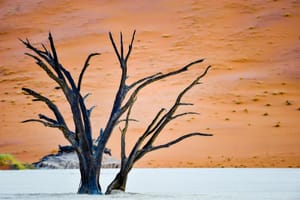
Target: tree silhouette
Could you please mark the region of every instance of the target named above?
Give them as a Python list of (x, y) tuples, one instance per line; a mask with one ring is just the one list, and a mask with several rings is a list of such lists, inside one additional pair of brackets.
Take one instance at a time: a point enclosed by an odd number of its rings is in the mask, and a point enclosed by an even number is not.
[(200, 83), (199, 80), (207, 74), (210, 66), (181, 92), (179, 94), (173, 105), (169, 110), (161, 109), (154, 118), (145, 131), (136, 142), (128, 157), (125, 152), (126, 134), (129, 125), (131, 110), (137, 98), (138, 93), (147, 86), (155, 82), (181, 73), (187, 71), (190, 67), (202, 62), (205, 59), (200, 59), (190, 63), (181, 68), (168, 73), (157, 73), (146, 77), (129, 84), (126, 81), (128, 76), (127, 71), (127, 63), (132, 51), (136, 32), (134, 31), (126, 54), (124, 51), (123, 34), (120, 32), (120, 45), (119, 50), (110, 31), (109, 37), (119, 62), (122, 73), (119, 86), (114, 99), (110, 116), (104, 129), (100, 129), (100, 135), (93, 141), (90, 117), (94, 106), (90, 108), (86, 107), (85, 100), (88, 95), (82, 95), (81, 88), (83, 77), (89, 65), (89, 60), (100, 53), (93, 53), (88, 56), (82, 68), (77, 83), (70, 73), (59, 61), (54, 42), (51, 33), (49, 33), (50, 51), (43, 43), (41, 49), (34, 47), (28, 39), (20, 41), (33, 53), (24, 53), (28, 56), (32, 57), (36, 62), (58, 86), (57, 88), (61, 89), (71, 109), (75, 130), (71, 130), (66, 123), (63, 115), (54, 102), (47, 97), (29, 88), (22, 88), (25, 94), (30, 95), (34, 97), (33, 101), (40, 101), (46, 104), (53, 113), (55, 117), (50, 117), (39, 113), (38, 118), (26, 120), (22, 122), (37, 122), (41, 123), (45, 126), (59, 129), (75, 150), (78, 157), (81, 176), (81, 180), (78, 192), (80, 194), (102, 194), (102, 190), (99, 182), (102, 158), (108, 141), (114, 129), (121, 122), (126, 123), (121, 130), (121, 167), (119, 172), (106, 191), (107, 195), (113, 190), (121, 190), (125, 191), (127, 177), (134, 164), (146, 154), (155, 150), (169, 147), (187, 138), (194, 136), (211, 136), (211, 134), (201, 133), (189, 133), (167, 143), (159, 145), (154, 145), (154, 141), (169, 122), (184, 115), (197, 114), (196, 112), (187, 112), (176, 114), (176, 110), (180, 106), (193, 105), (189, 103), (182, 102), (182, 97), (191, 89), (196, 85)]

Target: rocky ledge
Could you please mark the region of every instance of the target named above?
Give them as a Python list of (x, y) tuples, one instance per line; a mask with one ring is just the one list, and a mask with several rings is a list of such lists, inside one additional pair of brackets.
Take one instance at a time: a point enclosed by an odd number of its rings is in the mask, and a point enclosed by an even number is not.
[[(36, 168), (51, 169), (78, 169), (79, 167), (79, 163), (78, 158), (74, 150), (71, 146), (60, 146), (59, 144), (59, 150), (57, 154), (50, 154), (43, 157), (40, 161), (33, 163), (33, 164)], [(112, 157), (109, 149), (106, 149), (103, 156), (102, 167), (103, 168), (119, 168), (120, 166), (120, 161)]]

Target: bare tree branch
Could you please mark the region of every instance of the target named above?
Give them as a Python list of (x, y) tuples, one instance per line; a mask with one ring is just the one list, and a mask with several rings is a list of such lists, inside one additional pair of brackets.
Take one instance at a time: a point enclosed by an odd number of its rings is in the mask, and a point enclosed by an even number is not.
[(129, 120), (131, 119), (129, 119), (131, 112), (131, 110), (133, 106), (133, 103), (129, 108), (127, 113), (125, 121), (125, 125), (121, 132), (121, 159), (123, 160), (127, 158), (126, 155), (126, 144), (125, 139), (126, 141), (126, 135), (128, 128), (129, 124)]
[(51, 58), (52, 58), (51, 54), (42, 42), (41, 45), (44, 50), (44, 52), (41, 51), (41, 53), (42, 53)]
[(120, 33), (120, 47), (121, 55), (120, 56), (123, 61), (124, 59), (124, 52), (123, 39), (123, 35), (121, 31)]
[(59, 64), (59, 63), (56, 51), (54, 42), (52, 37), (51, 32), (49, 32), (49, 36), (48, 37), (50, 44), (51, 49), (53, 56), (53, 60), (50, 56), (50, 58), (47, 58), (48, 63), (51, 65), (58, 75), (59, 78), (65, 81), (64, 79), (65, 79), (62, 72), (60, 71), (65, 70), (63, 66)]
[(190, 67), (196, 64), (200, 63), (204, 61), (204, 59), (201, 59), (194, 61), (177, 70), (164, 74), (156, 75), (158, 76), (153, 76), (152, 78), (148, 78), (148, 80), (147, 80), (141, 84), (134, 90), (129, 98), (123, 107), (121, 108), (124, 113), (132, 103), (132, 100), (136, 97), (140, 90), (147, 86), (148, 85), (159, 80), (172, 76), (173, 76), (188, 70), (189, 68)]
[(136, 30), (134, 30), (132, 37), (131, 42), (129, 46), (128, 52), (125, 59), (125, 61), (126, 63), (130, 55), (132, 50), (133, 44), (135, 38)]
[(22, 123), (34, 122), (38, 122), (43, 124), (44, 126), (54, 128), (65, 128), (65, 126), (61, 124), (47, 122), (40, 119), (30, 119), (22, 121)]
[(118, 58), (118, 60), (121, 60), (121, 57), (117, 48), (114, 40), (111, 32), (109, 32), (109, 37), (112, 44), (115, 52)]
[[(89, 117), (86, 116), (87, 112), (81, 96), (70, 73), (59, 63), (53, 39), (51, 33), (49, 33), (49, 38), (51, 49), (53, 56), (51, 54), (44, 45), (42, 45), (45, 51), (41, 51), (31, 45), (28, 39), (25, 41), (21, 40), (26, 46), (28, 48), (36, 53), (40, 57), (44, 59), (52, 68), (57, 73), (58, 77), (52, 73), (52, 71), (37, 57), (30, 54), (30, 56), (37, 60), (37, 64), (41, 66), (47, 73), (51, 78), (57, 82), (62, 89), (68, 101), (71, 106), (71, 110), (73, 115), (73, 119), (76, 129), (75, 131), (78, 137), (82, 137), (84, 142), (91, 148), (92, 141), (90, 143), (91, 137), (91, 130), (90, 126)], [(72, 90), (69, 88), (68, 84), (71, 86)], [(83, 116), (83, 120), (81, 119)], [(86, 134), (82, 134), (85, 132)]]
[(132, 88), (141, 83), (145, 81), (153, 79), (154, 77), (158, 77), (156, 76), (163, 74), (160, 72), (155, 74), (154, 74), (141, 79), (131, 84), (128, 88), (128, 90), (132, 89)]
[(121, 119), (116, 122), (116, 126), (121, 123), (124, 122), (126, 122), (128, 120), (130, 123), (130, 121), (135, 122), (139, 122), (139, 121), (135, 119)]
[(62, 80), (60, 79), (55, 75), (53, 73), (47, 66), (43, 61), (36, 56), (33, 55), (29, 53), (26, 53), (24, 54), (33, 58), (37, 61), (36, 64), (40, 66), (48, 75), (48, 76), (56, 82), (58, 83), (58, 85), (62, 86), (63, 84)]
[(182, 113), (175, 115), (171, 117), (172, 120), (177, 118), (180, 117), (187, 115), (198, 115), (201, 113), (193, 112), (185, 112), (183, 113)]
[(139, 160), (142, 156), (149, 152), (157, 150), (163, 148), (167, 148), (184, 140), (191, 137), (196, 136), (214, 136), (211, 134), (204, 133), (200, 133), (196, 132), (198, 133), (192, 133), (184, 135), (167, 143), (156, 146), (149, 146), (148, 148), (142, 149), (138, 152), (136, 157), (135, 161)]
[[(98, 155), (102, 154), (105, 145), (118, 121), (124, 112), (121, 108), (123, 101), (128, 91), (126, 83), (127, 75), (127, 61), (128, 60), (124, 59), (124, 52), (123, 41), (123, 37), (121, 32), (120, 35), (120, 42), (121, 56), (118, 50), (114, 40), (111, 32), (110, 31), (109, 35), (112, 45), (117, 56), (119, 61), (120, 67), (122, 70), (120, 84), (115, 97), (112, 110), (110, 116), (103, 133), (103, 138), (102, 136), (98, 144), (97, 156)], [(134, 36), (135, 32), (134, 32), (132, 37), (132, 41), (131, 45), (132, 45), (134, 38)], [(131, 49), (130, 47), (127, 54), (127, 56), (129, 56)]]
[(39, 118), (47, 121), (54, 124), (55, 124), (59, 123), (55, 120), (42, 114), (37, 115), (39, 116)]
[(92, 57), (98, 55), (100, 55), (100, 53), (93, 53), (89, 55), (86, 60), (82, 70), (81, 71), (78, 81), (77, 87), (79, 92), (81, 88), (81, 84), (83, 76), (86, 70), (89, 65), (89, 62)]
[(152, 133), (155, 128), (152, 127), (156, 124), (160, 124), (158, 123), (156, 123), (159, 118), (164, 111), (166, 111), (165, 107), (164, 109), (163, 107), (157, 114), (150, 124), (147, 128), (145, 132), (144, 133), (144, 137), (146, 137)]
[(65, 125), (66, 124), (64, 119), (62, 115), (56, 105), (49, 99), (45, 97), (30, 89), (26, 88), (22, 88), (22, 89), (25, 93), (34, 97), (38, 100), (44, 102), (54, 114), (55, 115), (58, 122)]
[(58, 66), (59, 63), (55, 47), (54, 42), (52, 37), (51, 32), (49, 32), (49, 36), (48, 39), (49, 39), (52, 52), (55, 66)]
[(179, 105), (186, 106), (193, 106), (195, 104), (191, 103), (184, 103), (180, 102)]
[(94, 106), (93, 106), (89, 109), (87, 111), (87, 116), (90, 117), (91, 116), (91, 112), (92, 112), (94, 108), (96, 108), (95, 104)]
[(153, 132), (153, 128), (152, 127), (154, 126), (161, 115), (166, 109), (162, 108), (156, 115), (150, 124), (142, 135), (140, 136), (132, 149), (130, 154), (128, 158), (128, 163), (133, 163), (137, 154), (137, 153), (140, 148), (140, 147), (146, 138), (148, 136)]
[(196, 85), (197, 85), (199, 80), (206, 75), (211, 66), (208, 66), (202, 74), (200, 75), (189, 85), (181, 92), (179, 94), (175, 102), (171, 108), (161, 119), (157, 125), (156, 125), (154, 130), (152, 131), (154, 132), (151, 137), (145, 145), (144, 148), (149, 148), (147, 147), (152, 146), (157, 137), (167, 124), (172, 120), (176, 118), (177, 117), (173, 118), (173, 116), (176, 111), (181, 104), (181, 100), (184, 95), (191, 89)]
[(87, 93), (83, 98), (83, 100), (86, 100), (91, 94), (92, 93)]

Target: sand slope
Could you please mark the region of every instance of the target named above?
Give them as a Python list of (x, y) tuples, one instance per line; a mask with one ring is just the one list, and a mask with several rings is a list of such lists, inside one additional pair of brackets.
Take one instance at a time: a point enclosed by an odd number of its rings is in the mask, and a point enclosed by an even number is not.
[[(109, 114), (115, 90), (118, 86), (120, 71), (107, 34), (111, 30), (117, 38), (119, 31), (123, 31), (125, 40), (129, 41), (132, 31), (137, 30), (133, 53), (129, 63), (129, 81), (133, 81), (145, 76), (161, 71), (168, 72), (199, 58), (207, 58), (204, 63), (177, 77), (160, 82), (142, 92), (133, 111), (135, 118), (139, 119), (139, 123), (133, 123), (128, 134), (128, 147), (132, 144), (162, 106), (168, 108), (178, 92), (208, 65), (213, 65), (213, 69), (203, 80), (203, 84), (193, 89), (186, 97), (186, 101), (194, 103), (194, 107), (186, 108), (202, 114), (198, 116), (188, 116), (171, 124), (166, 129), (158, 142), (163, 142), (187, 132), (199, 131), (213, 133), (215, 137), (207, 138), (193, 138), (169, 149), (151, 154), (139, 162), (137, 166), (152, 167), (274, 167), (300, 167), (300, 98), (300, 6), (300, 2), (296, 0), (276, 1), (230, 1), (226, 0), (214, 1), (198, 1), (162, 0), (150, 2), (145, 0), (113, 1), (104, 0), (76, 1), (55, 1), (37, 0), (24, 2), (20, 0), (10, 1), (0, 1), (0, 107), (0, 152), (11, 153), (23, 161), (32, 162), (66, 142), (59, 131), (43, 127), (39, 124), (20, 124), (22, 120), (35, 117), (39, 113), (50, 114), (45, 105), (31, 102), (30, 98), (23, 95), (21, 91), (22, 86), (38, 90), (56, 100), (61, 110), (67, 114), (67, 120), (71, 123), (71, 115), (61, 93), (54, 89), (55, 85), (47, 77), (43, 71), (36, 66), (32, 60), (23, 54), (26, 50), (17, 39), (28, 37), (34, 44), (47, 43), (47, 36), (49, 29), (53, 33), (61, 63), (77, 77), (87, 55), (92, 52), (99, 52), (103, 55), (93, 59), (84, 80), (83, 91), (92, 93), (87, 105), (97, 105), (92, 117), (95, 136), (100, 127), (104, 127)], [(119, 153), (119, 132), (116, 128), (109, 145), (116, 157)]]

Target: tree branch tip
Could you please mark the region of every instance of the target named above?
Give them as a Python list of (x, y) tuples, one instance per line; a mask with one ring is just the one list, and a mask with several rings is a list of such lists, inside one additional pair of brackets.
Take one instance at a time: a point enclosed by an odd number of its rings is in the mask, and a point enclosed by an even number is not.
[(200, 113), (198, 112), (187, 112), (190, 114), (196, 115), (200, 115)]
[(201, 136), (213, 136), (213, 134), (205, 133), (195, 133), (196, 135)]
[(102, 54), (98, 52), (93, 52), (95, 53), (91, 53), (90, 52), (89, 57), (100, 55)]
[(136, 28), (133, 32), (132, 39), (134, 39), (136, 32)]
[(17, 39), (22, 42), (22, 43), (26, 45), (26, 43), (23, 39), (19, 38)]
[(83, 98), (85, 100), (86, 99), (91, 95), (93, 94), (89, 92), (88, 94), (87, 92), (86, 96), (85, 94)]
[(18, 38), (24, 45), (28, 46), (30, 43), (29, 39), (27, 38), (24, 40), (20, 38)]
[(26, 92), (28, 92), (30, 89), (23, 87), (21, 89)]
[(180, 102), (179, 105), (186, 106), (193, 106), (195, 104), (193, 103), (186, 103)]
[(91, 106), (88, 110), (89, 111), (91, 111), (97, 107), (97, 105), (95, 105)]
[(113, 32), (109, 31), (109, 37), (112, 38), (112, 33)]

